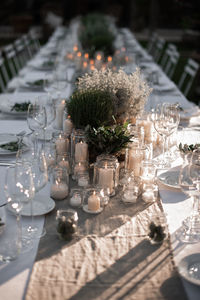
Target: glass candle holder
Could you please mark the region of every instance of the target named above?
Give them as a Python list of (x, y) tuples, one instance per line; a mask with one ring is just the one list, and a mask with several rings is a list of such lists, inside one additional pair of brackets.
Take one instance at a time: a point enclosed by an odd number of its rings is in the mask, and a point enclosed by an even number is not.
[(116, 188), (119, 184), (120, 165), (117, 158), (113, 155), (107, 154), (102, 154), (98, 156), (97, 156), (95, 165), (94, 166), (94, 179), (96, 175), (96, 168), (100, 162), (100, 160), (103, 164), (109, 163), (107, 164), (113, 165), (113, 166), (115, 169), (115, 186)]
[(51, 179), (51, 181), (50, 196), (55, 200), (63, 200), (67, 198), (69, 191), (69, 176), (65, 169), (62, 168), (57, 166), (53, 171)]
[(158, 197), (158, 186), (156, 184), (152, 184), (146, 183), (144, 185), (143, 183), (142, 194), (142, 198), (144, 202), (149, 203), (156, 201)]
[(167, 223), (167, 219), (165, 214), (163, 213), (165, 212), (159, 212), (161, 213), (151, 215), (149, 221), (148, 237), (151, 244), (159, 244), (163, 243), (163, 241), (167, 239), (169, 234)]
[(78, 215), (76, 211), (72, 209), (68, 209), (66, 210), (57, 210), (56, 218), (57, 224), (57, 231), (59, 235), (60, 238), (64, 240), (70, 241), (76, 233), (77, 231), (78, 219)]
[(127, 171), (131, 171), (133, 172), (135, 177), (139, 177), (141, 174), (141, 166), (142, 162), (145, 158), (147, 154), (148, 150), (146, 147), (129, 147), (126, 149), (125, 162), (125, 168)]
[(73, 161), (74, 164), (81, 162), (88, 161), (88, 145), (85, 138), (84, 131), (79, 129), (77, 130), (74, 129), (71, 135), (71, 154)]
[(84, 172), (77, 175), (78, 186), (86, 188), (84, 187), (87, 187), (89, 184), (89, 174), (88, 172)]
[(66, 169), (67, 173), (70, 174), (71, 174), (71, 166), (70, 157), (68, 153), (64, 153), (66, 154), (58, 155), (57, 156), (57, 160), (56, 158), (57, 164), (58, 166), (64, 169)]
[(66, 135), (70, 136), (72, 132), (73, 128), (73, 124), (69, 115), (68, 114), (67, 110), (64, 110), (63, 121), (63, 131)]
[(94, 168), (95, 169), (94, 174), (94, 184), (95, 184), (100, 188), (105, 190), (106, 194), (110, 195), (111, 196), (115, 195), (115, 190), (116, 182), (115, 184), (116, 178), (116, 168), (115, 164), (111, 161), (106, 159), (102, 159), (102, 160), (97, 161)]
[(123, 188), (123, 190), (122, 201), (127, 204), (134, 204), (136, 203), (138, 198), (140, 194), (140, 181), (136, 178), (134, 176), (132, 172), (129, 177), (128, 176), (127, 181)]
[(70, 149), (70, 140), (69, 135), (68, 137), (65, 133), (61, 132), (55, 132), (57, 133), (53, 133), (53, 141), (55, 144), (56, 155), (62, 155), (68, 153), (69, 153)]
[(88, 172), (88, 162), (86, 161), (82, 161), (84, 162), (79, 162), (74, 165), (73, 173), (72, 178), (73, 179), (78, 181), (78, 177), (82, 174), (84, 174)]
[(100, 189), (99, 189), (95, 187), (94, 188), (92, 187), (93, 188), (88, 188), (86, 189), (84, 194), (83, 205), (82, 207), (85, 212), (92, 214), (97, 214), (102, 212), (104, 207), (103, 205), (102, 196), (100, 193)]
[(69, 202), (72, 207), (76, 207), (77, 208), (82, 206), (83, 198), (83, 191), (77, 188), (73, 188), (72, 190), (71, 188), (70, 194), (70, 198)]
[(155, 165), (152, 160), (144, 160), (143, 162), (142, 160), (141, 169), (141, 180), (143, 184), (147, 184), (149, 185), (154, 184), (156, 175), (156, 169)]

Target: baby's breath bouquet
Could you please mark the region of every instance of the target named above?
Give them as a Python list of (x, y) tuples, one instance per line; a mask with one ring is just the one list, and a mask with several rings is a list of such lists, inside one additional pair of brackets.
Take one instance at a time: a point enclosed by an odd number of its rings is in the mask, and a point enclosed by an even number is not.
[(141, 77), (140, 69), (138, 67), (135, 72), (129, 75), (127, 74), (121, 69), (119, 71), (115, 72), (109, 69), (103, 70), (95, 70), (88, 74), (86, 74), (79, 78), (77, 84), (77, 88), (79, 91), (94, 90), (108, 91), (113, 94), (114, 103), (115, 107), (115, 118), (122, 121), (135, 118), (143, 109), (151, 90), (145, 81)]

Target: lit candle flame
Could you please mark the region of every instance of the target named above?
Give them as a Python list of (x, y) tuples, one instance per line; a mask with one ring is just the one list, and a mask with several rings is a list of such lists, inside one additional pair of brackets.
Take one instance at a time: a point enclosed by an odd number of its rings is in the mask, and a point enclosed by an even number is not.
[(112, 57), (110, 56), (109, 55), (107, 59), (109, 63), (110, 62), (112, 61)]
[(81, 57), (82, 55), (81, 51), (80, 53), (79, 51), (77, 54), (78, 57)]
[(96, 58), (97, 58), (98, 61), (100, 61), (102, 57), (99, 53)]
[(75, 52), (79, 50), (78, 49), (77, 45), (74, 45), (73, 49)]
[(84, 56), (87, 60), (89, 58), (89, 54), (87, 53), (86, 52)]

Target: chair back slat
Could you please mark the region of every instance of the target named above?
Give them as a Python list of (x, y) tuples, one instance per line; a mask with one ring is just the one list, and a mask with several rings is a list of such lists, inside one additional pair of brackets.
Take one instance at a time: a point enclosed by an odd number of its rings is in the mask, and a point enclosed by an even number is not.
[(199, 64), (197, 62), (190, 58), (191, 59), (188, 59), (187, 63), (184, 68), (183, 72), (180, 78), (178, 85), (179, 89), (182, 90), (183, 94), (186, 96), (187, 96), (190, 90), (195, 77), (199, 68)]

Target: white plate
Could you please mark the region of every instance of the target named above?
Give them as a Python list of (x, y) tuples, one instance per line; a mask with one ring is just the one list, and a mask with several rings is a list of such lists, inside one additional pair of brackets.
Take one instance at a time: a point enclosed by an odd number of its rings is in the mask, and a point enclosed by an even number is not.
[[(33, 201), (33, 216), (40, 216), (48, 213), (54, 209), (55, 207), (55, 201), (45, 195), (40, 195), (42, 196), (37, 195)], [(21, 211), (21, 215), (24, 216), (31, 216), (31, 204), (29, 203), (25, 204), (24, 203), (23, 207)], [(8, 206), (8, 209), (14, 213), (15, 213), (15, 211), (12, 207)]]
[(179, 182), (178, 184), (179, 178), (179, 176), (180, 170), (170, 170), (166, 172), (159, 175), (158, 176), (158, 180), (163, 184), (169, 187), (173, 188), (180, 189)]
[[(0, 133), (0, 145), (2, 145), (12, 142), (16, 142), (18, 141), (18, 137), (16, 135), (12, 134), (4, 133)], [(16, 151), (11, 151), (4, 149), (0, 147), (0, 155), (14, 155), (18, 152)], [(23, 139), (23, 144), (24, 144), (22, 148), (23, 152), (28, 150), (29, 148), (29, 147)]]
[[(195, 253), (188, 256), (186, 256), (179, 262), (178, 267), (179, 272), (182, 277), (192, 283), (198, 285), (200, 285), (200, 253)], [(196, 270), (196, 272), (192, 271), (195, 270)]]
[(100, 209), (96, 211), (92, 211), (88, 209), (88, 205), (83, 205), (83, 207), (82, 207), (84, 211), (90, 214), (98, 214), (102, 212), (103, 210), (103, 209), (101, 206)]

